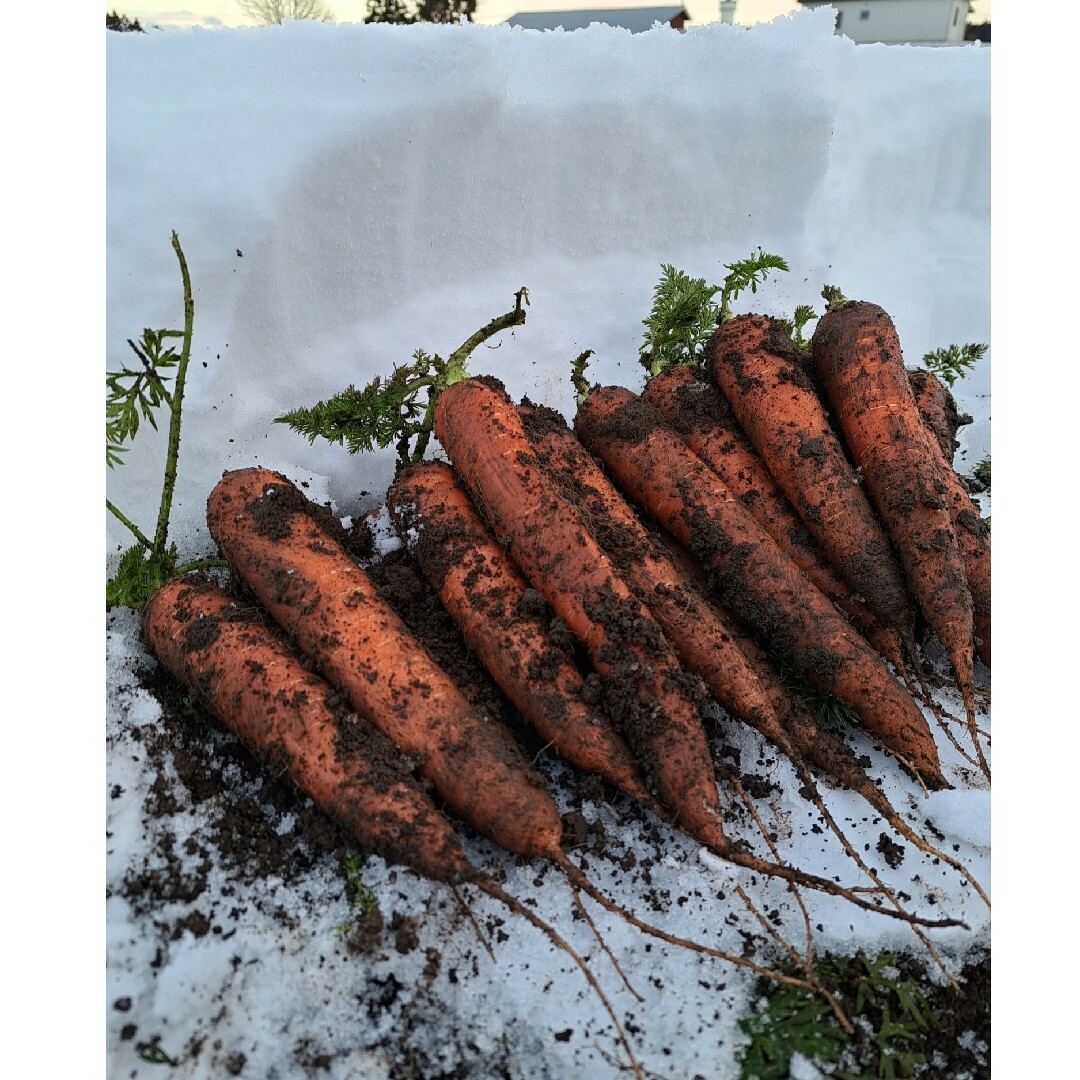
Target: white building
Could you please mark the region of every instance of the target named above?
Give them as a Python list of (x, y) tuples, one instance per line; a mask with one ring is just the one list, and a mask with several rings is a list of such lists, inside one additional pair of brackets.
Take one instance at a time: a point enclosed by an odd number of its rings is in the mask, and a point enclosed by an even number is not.
[(859, 43), (920, 44), (935, 45), (960, 43), (964, 41), (968, 10), (967, 0), (798, 0), (808, 8), (830, 6), (837, 10), (836, 31)]

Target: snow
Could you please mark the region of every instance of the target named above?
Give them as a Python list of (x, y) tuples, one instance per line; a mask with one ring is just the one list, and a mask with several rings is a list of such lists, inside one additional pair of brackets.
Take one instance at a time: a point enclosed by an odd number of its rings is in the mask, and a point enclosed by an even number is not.
[[(126, 339), (143, 328), (181, 325), (179, 275), (168, 237), (178, 231), (195, 287), (195, 340), (186, 404), (173, 533), (185, 558), (206, 554), (205, 498), (223, 469), (258, 464), (281, 470), (346, 517), (376, 506), (392, 474), (392, 452), (352, 457), (271, 423), (282, 412), (384, 373), (419, 347), (445, 355), (529, 287), (528, 322), (474, 357), (473, 368), (500, 376), (510, 391), (573, 414), (569, 360), (591, 347), (590, 378), (638, 387), (637, 345), (662, 261), (715, 281), (757, 246), (784, 256), (792, 267), (736, 306), (786, 316), (801, 302), (818, 307), (823, 284), (881, 304), (894, 316), (910, 367), (933, 347), (990, 340), (989, 49), (859, 46), (833, 35), (829, 11), (806, 11), (749, 29), (714, 25), (633, 35), (606, 27), (544, 34), (499, 27), (320, 26), (107, 35), (107, 362), (128, 362)], [(119, 1032), (131, 1022), (181, 1061), (174, 1076), (219, 1077), (243, 1053), (245, 1075), (300, 1079), (321, 1053), (332, 1077), (388, 1077), (390, 1064), (371, 1048), (395, 1021), (432, 1067), (571, 1078), (618, 1076), (610, 1021), (564, 953), (485, 896), (468, 897), (479, 922), (506, 917), (493, 965), (447, 890), (368, 859), (362, 878), (384, 911), (420, 915), (420, 949), (372, 958), (347, 955), (338, 928), (354, 915), (336, 867), (319, 863), (302, 882), (211, 880), (212, 904), (245, 911), (231, 936), (182, 934), (153, 969), (157, 922), (183, 917), (184, 902), (140, 913), (118, 892), (126, 871), (152, 856), (162, 828), (205, 844), (206, 807), (181, 805), (164, 826), (141, 817), (150, 781), (134, 731), (157, 722), (157, 704), (137, 686), (136, 673), (148, 664), (129, 611), (107, 618), (108, 790), (124, 789), (108, 802), (108, 1068), (111, 1076), (161, 1076)], [(739, 969), (649, 940), (595, 907), (589, 909), (645, 1003), (622, 988), (559, 881), (471, 839), (468, 851), (591, 959), (621, 1018), (635, 1023), (634, 1050), (647, 1067), (667, 1076), (737, 1076), (738, 1020), (754, 1002), (753, 979)], [(804, 925), (786, 890), (715, 861), (679, 835), (663, 829), (665, 857), (651, 867), (650, 889), (672, 900), (654, 919), (665, 928), (737, 953), (758, 924), (733, 899), (740, 882), (797, 945)], [(924, 798), (870, 745), (861, 746), (890, 799), (918, 829), (928, 818), (984, 887), (990, 886), (989, 796), (945, 739), (938, 739), (952, 790)], [(792, 772), (747, 732), (731, 729), (746, 769), (766, 772), (779, 788), (762, 809), (791, 863), (850, 883), (858, 872), (799, 796)], [(961, 877), (907, 845), (901, 868), (876, 867), (924, 913), (961, 916), (970, 928), (930, 932), (952, 968), (989, 938), (989, 912)], [(805, 891), (817, 951), (923, 947), (902, 924)], [(145, 528), (155, 517), (163, 440), (142, 430), (125, 466), (109, 474), (108, 496)], [(990, 451), (990, 354), (954, 391), (975, 423), (961, 430), (958, 463), (969, 468)], [(851, 793), (822, 787), (833, 815), (872, 853), (883, 826)], [(607, 806), (588, 807), (616, 850), (643, 858), (648, 845)], [(604, 889), (641, 913), (643, 879), (596, 858)], [(395, 1006), (370, 1020), (364, 1002), (392, 974), (406, 989)], [(108, 568), (129, 539), (107, 514)], [(425, 948), (441, 950), (441, 970), (423, 991)], [(380, 547), (393, 545), (383, 513)], [(476, 972), (451, 983), (454, 965)]]

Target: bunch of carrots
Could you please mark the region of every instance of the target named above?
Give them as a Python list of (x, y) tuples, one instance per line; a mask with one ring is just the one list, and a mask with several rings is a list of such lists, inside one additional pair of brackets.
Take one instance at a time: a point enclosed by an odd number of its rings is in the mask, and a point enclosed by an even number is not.
[[(641, 391), (581, 384), (574, 423), (541, 405), (514, 402), (496, 378), (468, 375), (457, 361), (441, 383), (429, 383), (426, 416), (447, 460), (423, 458), (402, 465), (386, 497), (390, 518), (476, 657), (545, 744), (577, 768), (596, 774), (724, 860), (801, 888), (823, 891), (905, 921), (933, 952), (925, 929), (957, 922), (913, 915), (849, 844), (819, 796), (815, 776), (821, 773), (856, 791), (906, 839), (970, 877), (963, 865), (928, 842), (894, 809), (844, 740), (821, 722), (791, 678), (845, 703), (868, 734), (926, 789), (947, 788), (933, 732), (919, 704), (931, 704), (944, 732), (955, 719), (934, 703), (920, 660), (921, 637), (932, 632), (948, 652), (966, 715), (967, 755), (991, 776), (976, 715), (975, 657), (989, 666), (989, 536), (915, 398), (892, 322), (882, 308), (834, 296), (807, 349), (795, 344), (782, 323), (761, 315), (726, 316), (711, 335), (699, 363), (656, 370)], [(581, 891), (649, 933), (739, 964), (752, 962), (672, 937), (615, 906), (563, 852), (561, 820), (549, 792), (506, 727), (477, 709), (416, 641), (344, 546), (342, 524), (278, 473), (254, 467), (225, 474), (207, 502), (210, 533), (252, 599), (237, 600), (206, 580), (179, 579), (164, 586), (144, 609), (143, 628), (152, 651), (247, 743), (274, 760), (366, 849), (448, 885), (472, 884), (512, 907), (572, 954), (596, 992), (603, 994), (587, 966), (557, 933), (467, 861), (451, 821), (457, 818), (516, 855), (551, 861)], [(763, 735), (791, 760), (804, 788), (871, 886), (852, 888), (754, 852), (727, 835), (722, 791), (750, 800), (712, 754), (702, 715), (710, 699)], [(603, 997), (631, 1066), (641, 1074), (617, 1016)], [(520, 324), (522, 289), (513, 312), (490, 325)], [(805, 982), (827, 994), (804, 962)]]

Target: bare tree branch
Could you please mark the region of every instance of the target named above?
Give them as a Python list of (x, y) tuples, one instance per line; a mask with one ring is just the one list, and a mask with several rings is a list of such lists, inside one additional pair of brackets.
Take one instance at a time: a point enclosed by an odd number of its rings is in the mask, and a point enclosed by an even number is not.
[(286, 18), (300, 20), (313, 20), (331, 24), (337, 20), (323, 0), (237, 0), (237, 4), (243, 13), (256, 22), (267, 25), (282, 24)]

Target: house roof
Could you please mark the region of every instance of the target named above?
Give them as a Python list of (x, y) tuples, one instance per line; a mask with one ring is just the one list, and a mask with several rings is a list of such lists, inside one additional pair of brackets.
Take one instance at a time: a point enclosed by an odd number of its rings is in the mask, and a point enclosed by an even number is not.
[(690, 18), (684, 7), (673, 6), (669, 7), (642, 7), (561, 11), (547, 11), (519, 12), (509, 17), (505, 23), (526, 29), (553, 30), (560, 27), (567, 31), (586, 27), (593, 23), (601, 23), (627, 29), (634, 33), (648, 31), (656, 22), (667, 24), (681, 14), (688, 22)]

